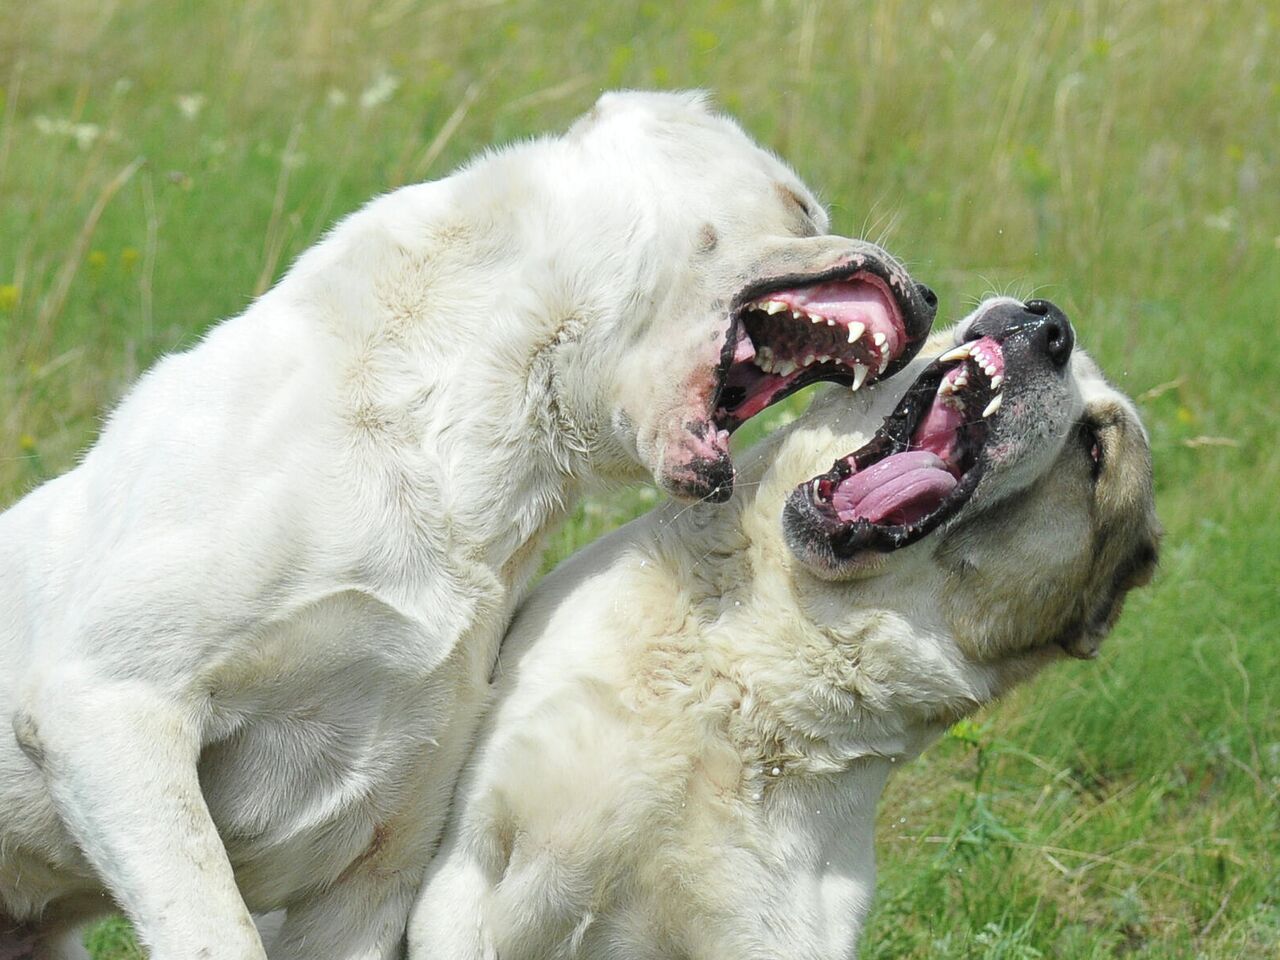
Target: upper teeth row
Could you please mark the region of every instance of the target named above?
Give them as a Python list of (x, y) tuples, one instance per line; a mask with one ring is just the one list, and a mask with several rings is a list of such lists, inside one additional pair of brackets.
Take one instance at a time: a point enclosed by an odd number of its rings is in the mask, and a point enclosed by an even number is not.
[[(754, 302), (748, 306), (772, 315), (788, 310), (794, 319), (808, 318), (814, 324), (824, 323), (834, 328), (839, 323), (834, 319), (792, 308), (781, 300), (769, 299)], [(771, 352), (762, 347), (758, 354), (757, 365), (766, 371), (786, 375), (802, 366), (808, 366), (816, 359), (821, 362), (837, 359), (829, 356), (807, 355), (799, 366), (791, 361), (782, 361), (776, 366), (765, 366), (771, 362)], [(890, 349), (884, 332), (875, 332), (871, 339), (880, 356), (877, 374), (882, 374), (891, 362)], [(866, 324), (854, 321), (847, 326), (847, 342), (852, 345), (866, 334)], [(861, 364), (855, 364), (853, 389), (857, 390), (861, 385), (869, 368)]]
[(762, 300), (749, 304), (751, 308), (763, 311), (769, 315), (773, 315), (783, 311), (790, 311), (794, 319), (805, 317), (816, 323), (825, 321), (829, 325), (833, 326), (837, 323), (834, 319), (807, 313), (801, 310), (792, 308), (784, 302), (779, 300)]
[[(998, 367), (994, 359), (986, 350), (985, 346), (974, 343), (965, 343), (938, 357), (940, 362), (951, 362), (968, 359), (973, 361), (988, 376), (992, 389), (998, 389), (1003, 382), (1003, 375), (997, 373)], [(954, 381), (955, 386), (962, 386), (961, 377), (965, 376), (962, 372)]]

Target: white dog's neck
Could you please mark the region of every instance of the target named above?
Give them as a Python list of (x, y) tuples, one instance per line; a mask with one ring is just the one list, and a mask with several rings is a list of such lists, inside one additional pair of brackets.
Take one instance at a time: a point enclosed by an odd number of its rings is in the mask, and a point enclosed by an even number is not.
[[(590, 480), (626, 471), (626, 452), (617, 450), (600, 404), (584, 406), (580, 397), (606, 394), (609, 374), (603, 363), (585, 364), (600, 382), (561, 382), (565, 352), (580, 348), (581, 301), (570, 302), (559, 292), (557, 275), (540, 263), (536, 269), (504, 251), (501, 228), (467, 234), (441, 214), (456, 198), (442, 197), (445, 184), (427, 184), (396, 191), (340, 224), (332, 238), (309, 251), (266, 299), (298, 303), (301, 309), (264, 311), (273, 318), (318, 315), (326, 319), (327, 348), (309, 359), (332, 406), (348, 457), (335, 481), (362, 501), (352, 506), (387, 556), (423, 556), (422, 542), (488, 568), (508, 588), (525, 580), (535, 570), (539, 543)], [(286, 350), (293, 340), (284, 329), (277, 339)]]

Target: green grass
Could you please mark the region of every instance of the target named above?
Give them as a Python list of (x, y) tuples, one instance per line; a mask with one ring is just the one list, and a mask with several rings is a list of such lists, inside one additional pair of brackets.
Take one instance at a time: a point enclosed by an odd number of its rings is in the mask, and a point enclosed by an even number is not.
[[(1278, 312), (1280, 257), (1280, 13), (1274, 3), (1136, 0), (1121, 2), (637, 2), (558, 4), (495, 0), (269, 3), (50, 1), (0, 5), (0, 501), (72, 465), (114, 400), (158, 354), (189, 344), (215, 319), (236, 313), (334, 219), (374, 194), (419, 177), (441, 175), (481, 146), (563, 126), (607, 87), (707, 86), (758, 137), (788, 158), (831, 205), (837, 230), (880, 237), (937, 290), (950, 317), (988, 290), (1035, 291), (1062, 304), (1115, 381), (1137, 398), (1153, 436), (1160, 511), (1168, 530), (1161, 577), (1134, 599), (1098, 663), (1062, 666), (947, 739), (891, 784), (881, 815), (879, 900), (864, 947), (865, 958), (1253, 958), (1280, 952), (1280, 507)], [(642, 493), (627, 491), (585, 504), (554, 542), (558, 557), (646, 506)], [(99, 960), (139, 956), (119, 923), (92, 933)]]

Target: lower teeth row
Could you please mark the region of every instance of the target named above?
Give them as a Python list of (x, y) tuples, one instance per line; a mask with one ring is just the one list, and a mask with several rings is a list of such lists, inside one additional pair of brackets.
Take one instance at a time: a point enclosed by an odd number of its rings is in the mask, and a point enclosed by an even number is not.
[[(754, 362), (757, 367), (766, 372), (787, 376), (799, 369), (822, 363), (841, 362), (838, 358), (823, 354), (806, 354), (799, 363), (793, 360), (775, 360), (769, 348), (763, 346), (758, 352)], [(856, 391), (860, 388), (870, 370), (869, 366), (859, 363), (852, 363), (853, 379), (852, 389)], [(881, 351), (880, 374), (887, 368), (889, 359), (886, 351)]]

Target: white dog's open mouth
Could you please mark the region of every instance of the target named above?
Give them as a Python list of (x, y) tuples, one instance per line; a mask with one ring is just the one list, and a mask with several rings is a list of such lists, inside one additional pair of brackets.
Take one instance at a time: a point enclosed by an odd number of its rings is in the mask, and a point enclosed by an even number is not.
[(902, 366), (914, 353), (932, 321), (931, 305), (914, 302), (923, 295), (913, 289), (900, 297), (888, 281), (865, 268), (846, 274), (811, 279), (806, 283), (753, 292), (735, 314), (720, 370), (720, 388), (713, 416), (718, 429), (731, 431), (772, 404), (807, 385), (823, 380), (842, 382), (856, 389)]
[(1004, 356), (1000, 344), (988, 336), (955, 348), (932, 362), (912, 385), (872, 440), (860, 449), (837, 461), (829, 471), (799, 486), (788, 501), (787, 510), (805, 527), (828, 538), (834, 553), (846, 557), (862, 550), (887, 552), (919, 540), (956, 513), (969, 500), (983, 472), (983, 451), (1000, 408), (1005, 375)]

